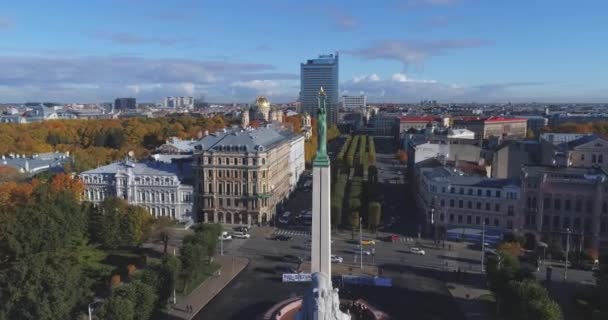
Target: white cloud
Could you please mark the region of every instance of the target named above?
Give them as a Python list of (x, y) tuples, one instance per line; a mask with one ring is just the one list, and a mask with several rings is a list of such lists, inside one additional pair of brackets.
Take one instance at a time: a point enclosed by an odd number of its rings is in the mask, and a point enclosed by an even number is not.
[(392, 75), (392, 80), (398, 82), (404, 82), (408, 81), (408, 79), (406, 75), (402, 73), (396, 73)]
[(110, 101), (115, 97), (121, 95), (133, 95), (141, 101), (157, 101), (167, 95), (189, 95), (196, 96), (203, 90), (210, 97), (226, 98), (230, 97), (243, 101), (249, 101), (255, 97), (245, 96), (246, 92), (236, 98), (228, 90), (232, 84), (239, 81), (245, 86), (281, 84), (272, 92), (291, 92), (292, 96), (283, 101), (293, 101), (297, 95), (297, 90), (286, 89), (298, 76), (294, 74), (275, 72), (275, 67), (267, 64), (211, 60), (173, 59), (154, 59), (139, 57), (109, 56), (71, 56), (67, 55), (41, 56), (15, 56), (0, 56), (0, 83), (3, 101), (19, 102), (36, 100), (64, 102), (77, 101), (89, 102)]
[(352, 50), (346, 50), (345, 52), (350, 54), (368, 59), (375, 59), (396, 60), (402, 62), (407, 67), (409, 64), (422, 65), (429, 57), (442, 55), (454, 50), (479, 47), (490, 44), (490, 42), (478, 39), (446, 39), (442, 40), (391, 40), (381, 41), (360, 49)]
[(379, 81), (381, 80), (379, 76), (377, 74), (373, 73), (374, 74), (367, 75), (355, 76), (352, 81), (356, 83), (359, 82), (372, 82)]

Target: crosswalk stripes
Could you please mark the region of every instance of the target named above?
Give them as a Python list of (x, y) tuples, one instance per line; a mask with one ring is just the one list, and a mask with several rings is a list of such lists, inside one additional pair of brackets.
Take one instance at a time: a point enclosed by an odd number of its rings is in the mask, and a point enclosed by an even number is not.
[(277, 230), (275, 230), (274, 234), (278, 235), (295, 236), (299, 236), (308, 237), (310, 236), (310, 232), (306, 231), (293, 230), (279, 229)]
[(413, 244), (415, 242), (414, 238), (410, 237), (399, 237), (399, 242), (404, 243), (409, 243)]

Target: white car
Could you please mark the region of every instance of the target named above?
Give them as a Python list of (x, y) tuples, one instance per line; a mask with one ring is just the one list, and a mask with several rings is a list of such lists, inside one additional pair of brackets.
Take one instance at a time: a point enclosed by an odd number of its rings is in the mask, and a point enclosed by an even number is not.
[(425, 255), (425, 251), (419, 248), (415, 247), (411, 248), (410, 249), (410, 253), (420, 255)]
[(222, 233), (218, 238), (218, 240), (232, 240), (232, 236), (227, 232), (222, 232)]
[(242, 232), (233, 232), (232, 237), (236, 239), (248, 239), (250, 238), (250, 234)]
[(341, 263), (343, 262), (343, 258), (339, 256), (333, 255), (331, 255), (331, 262), (334, 263)]

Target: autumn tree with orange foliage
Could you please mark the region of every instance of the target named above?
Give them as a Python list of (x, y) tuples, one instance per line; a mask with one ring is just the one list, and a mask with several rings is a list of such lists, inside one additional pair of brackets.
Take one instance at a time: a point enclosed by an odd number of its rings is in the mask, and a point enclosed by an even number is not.
[(408, 158), (408, 157), (407, 153), (403, 150), (399, 150), (396, 154), (395, 157), (396, 159), (402, 163), (403, 163), (407, 162)]
[(51, 191), (56, 192), (66, 191), (70, 193), (75, 199), (80, 199), (84, 191), (84, 185), (81, 180), (75, 178), (70, 175), (63, 173), (59, 173), (54, 176), (51, 180), (50, 185)]
[(148, 119), (141, 118), (91, 120), (54, 120), (28, 124), (26, 131), (23, 124), (0, 124), (0, 154), (6, 154), (13, 153), (30, 155), (36, 153), (59, 151), (70, 151), (73, 155), (75, 164), (72, 169), (77, 172), (85, 170), (117, 160), (123, 157), (130, 151), (134, 151), (137, 157), (145, 157), (154, 149), (166, 141), (169, 137), (190, 138), (196, 138), (200, 132), (209, 131), (210, 133), (225, 127), (226, 122), (222, 115), (196, 118), (189, 115), (178, 116)]
[(520, 244), (517, 242), (504, 242), (498, 246), (497, 251), (503, 254), (507, 254), (516, 257), (520, 256), (522, 252), (522, 248)]
[(604, 135), (608, 134), (608, 121), (593, 121), (595, 122), (575, 123), (565, 123), (560, 125), (556, 127), (546, 128), (543, 130), (544, 132), (565, 133), (593, 134), (600, 134)]

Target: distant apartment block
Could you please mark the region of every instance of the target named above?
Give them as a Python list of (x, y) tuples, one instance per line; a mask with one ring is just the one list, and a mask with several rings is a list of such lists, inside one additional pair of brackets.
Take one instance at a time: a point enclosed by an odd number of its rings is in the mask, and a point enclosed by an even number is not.
[(179, 96), (170, 96), (165, 98), (163, 102), (163, 107), (165, 108), (186, 109), (190, 109), (194, 107), (194, 101), (193, 97)]
[(504, 179), (496, 179), (475, 175), (469, 175), (455, 169), (442, 167), (420, 169), (418, 181), (417, 205), (425, 219), (426, 226), (431, 228), (431, 221), (446, 228), (463, 227), (481, 229), (484, 223), (488, 229), (504, 231), (512, 230), (518, 226), (518, 211), (520, 207), (521, 192), (518, 180)]
[(136, 98), (116, 98), (114, 104), (114, 108), (117, 110), (133, 110), (137, 108)]
[(392, 113), (378, 113), (372, 117), (370, 121), (372, 127), (374, 131), (374, 135), (379, 136), (389, 136), (396, 137), (398, 136), (399, 122), (399, 115)]
[(454, 128), (465, 128), (474, 132), (475, 132), (475, 139), (488, 139), (492, 137), (503, 139), (522, 139), (526, 137), (527, 129), (527, 119), (523, 118), (490, 117), (486, 118), (478, 117), (458, 117), (453, 119), (452, 124)]
[(521, 179), (522, 183), (522, 219), (516, 228), (524, 231), (529, 241), (535, 240), (544, 242), (551, 246), (564, 249), (566, 245), (567, 232), (570, 231), (569, 239), (571, 248), (593, 249), (600, 253), (608, 253), (608, 177), (605, 171), (597, 168), (574, 168), (529, 166), (523, 168)]
[(12, 153), (8, 155), (1, 155), (0, 165), (14, 168), (26, 175), (34, 175), (44, 171), (61, 172), (63, 171), (63, 166), (72, 160), (69, 152), (51, 152), (47, 153), (38, 153), (28, 156), (24, 154), (16, 154)]
[(366, 96), (364, 95), (350, 96), (352, 95), (346, 95), (342, 97), (343, 103), (343, 107), (348, 110), (358, 109), (362, 109), (366, 107)]
[(410, 129), (424, 129), (428, 127), (437, 127), (441, 122), (441, 118), (434, 116), (403, 116), (399, 118), (399, 132), (402, 133), (407, 131)]

